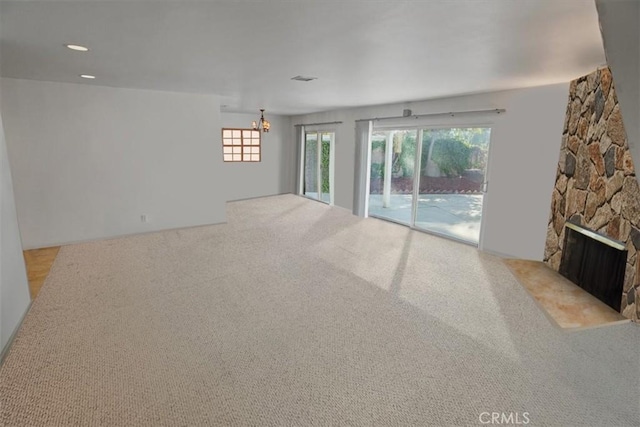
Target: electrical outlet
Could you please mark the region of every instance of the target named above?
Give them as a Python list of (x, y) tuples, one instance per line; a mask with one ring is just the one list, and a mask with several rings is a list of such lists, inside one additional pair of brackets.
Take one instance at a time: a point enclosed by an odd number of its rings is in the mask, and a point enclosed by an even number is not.
[(145, 223), (148, 222), (148, 218), (146, 214), (142, 214), (140, 217), (141, 222)]

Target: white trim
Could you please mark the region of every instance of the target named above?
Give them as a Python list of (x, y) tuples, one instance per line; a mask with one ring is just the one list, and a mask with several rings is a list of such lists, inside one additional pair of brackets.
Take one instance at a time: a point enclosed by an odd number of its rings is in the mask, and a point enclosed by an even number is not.
[(412, 211), (410, 221), (411, 227), (415, 227), (415, 223), (417, 218), (417, 214), (419, 202), (420, 187), (421, 175), (421, 171), (422, 147), (423, 129), (418, 129), (416, 135), (416, 143), (414, 165), (413, 190), (413, 196)]
[[(491, 159), (492, 139), (494, 134), (495, 124), (493, 121), (472, 122), (460, 122), (458, 118), (452, 124), (438, 123), (434, 123), (430, 125), (419, 123), (415, 124), (417, 116), (410, 116), (409, 118), (413, 123), (408, 123), (407, 118), (401, 118), (397, 121), (394, 117), (389, 121), (394, 123), (387, 125), (381, 125), (372, 122), (369, 130), (367, 163), (366, 168), (366, 181), (367, 185), (365, 198), (366, 202), (365, 209), (365, 217), (369, 216), (368, 207), (371, 161), (370, 157), (372, 133), (375, 131), (388, 132), (394, 130), (417, 130), (416, 143), (420, 145), (415, 148), (416, 155), (413, 181), (414, 190), (412, 196), (412, 208), (409, 224), (402, 224), (409, 227), (409, 228), (435, 235), (440, 236), (476, 247), (480, 250), (483, 250), (485, 214), (487, 205), (489, 168)], [(456, 128), (487, 128), (490, 130), (489, 139), (489, 145), (487, 155), (487, 162), (484, 173), (485, 179), (483, 186), (487, 184), (486, 189), (483, 193), (483, 198), (482, 211), (479, 235), (477, 244), (462, 239), (421, 228), (416, 227), (415, 223), (417, 215), (417, 206), (419, 199), (420, 173), (422, 150), (422, 139), (424, 130), (450, 129)], [(404, 121), (405, 125), (398, 125), (400, 119)], [(380, 219), (397, 222), (386, 218), (380, 217)], [(387, 140), (387, 149), (389, 144)]]
[(6, 343), (0, 352), (0, 365), (1, 367), (5, 359), (9, 353), (11, 347), (15, 338), (23, 323), (26, 317), (30, 310), (33, 301), (30, 301), (27, 307)]
[(297, 131), (296, 136), (297, 144), (299, 149), (298, 168), (298, 182), (297, 195), (304, 195), (304, 180), (305, 166), (306, 144), (305, 137), (306, 135), (304, 126), (296, 126), (295, 128)]
[(370, 184), (370, 177), (371, 173), (370, 169), (371, 147), (372, 122), (357, 122), (354, 130), (355, 134), (355, 154), (354, 177), (354, 183), (353, 206), (352, 213), (357, 216), (364, 218), (368, 217)]
[(330, 201), (329, 205), (333, 206), (335, 203), (334, 197), (335, 193), (335, 138), (336, 134), (335, 131), (330, 133), (330, 156), (329, 171)]
[(305, 135), (305, 141), (306, 139), (306, 135), (312, 133), (316, 133), (316, 151), (317, 155), (316, 164), (316, 180), (318, 200), (323, 202), (322, 180), (323, 176), (322, 175), (322, 133), (317, 131), (308, 131)]
[(489, 189), (489, 181), (488, 179), (489, 175), (492, 156), (491, 156), (493, 144), (492, 142), (494, 135), (494, 126), (486, 126), (490, 129), (489, 142), (489, 146), (487, 154), (487, 162), (485, 168), (483, 187), (483, 192), (482, 211), (480, 229), (478, 245), (479, 250), (484, 250), (485, 226), (484, 228), (485, 220), (485, 216), (486, 208), (488, 204), (487, 200), (490, 198)]
[(393, 171), (394, 138), (396, 133), (394, 129), (393, 130), (385, 131), (386, 135), (385, 142), (384, 165), (384, 172), (382, 196), (382, 207), (385, 208), (389, 207), (391, 196), (391, 183)]
[[(319, 201), (332, 206), (334, 205), (335, 181), (334, 177), (335, 171), (335, 150), (336, 132), (334, 128), (323, 130), (307, 129), (303, 126), (295, 126), (302, 129), (300, 136), (301, 137), (300, 176), (299, 194), (298, 194), (311, 200)], [(306, 147), (308, 134), (317, 134), (316, 146), (317, 154), (316, 168), (317, 190), (317, 198), (310, 197), (305, 194), (304, 183), (304, 178), (306, 175)], [(330, 147), (329, 160), (329, 202), (323, 201), (322, 196), (322, 134), (328, 134)]]
[(371, 172), (370, 166), (371, 156), (372, 132), (372, 123), (369, 128), (366, 144), (366, 149), (364, 157), (366, 163), (365, 163), (364, 167), (365, 173), (364, 194), (364, 198), (363, 209), (364, 207), (363, 217), (366, 218), (369, 216), (369, 200)]

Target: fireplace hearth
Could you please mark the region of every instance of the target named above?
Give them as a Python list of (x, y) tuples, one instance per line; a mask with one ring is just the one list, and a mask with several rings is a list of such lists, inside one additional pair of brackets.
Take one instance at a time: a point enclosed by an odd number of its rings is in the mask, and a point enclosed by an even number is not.
[(559, 273), (577, 285), (617, 311), (621, 309), (621, 298), (624, 281), (627, 253), (625, 246), (622, 242), (615, 240), (573, 223), (567, 221), (566, 225), (564, 247)]

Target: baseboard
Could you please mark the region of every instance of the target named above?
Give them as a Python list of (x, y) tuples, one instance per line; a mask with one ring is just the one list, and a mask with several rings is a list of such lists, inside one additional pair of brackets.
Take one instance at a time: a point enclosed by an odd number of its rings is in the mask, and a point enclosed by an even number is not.
[(283, 193), (278, 193), (263, 195), (254, 196), (242, 198), (234, 199), (230, 199), (226, 201), (226, 203), (230, 203), (246, 201), (251, 200), (264, 198), (282, 196), (282, 195), (293, 194), (290, 192), (285, 192)]
[(479, 251), (486, 254), (495, 256), (500, 258), (509, 259), (519, 259), (521, 258), (516, 256), (503, 253), (490, 249), (483, 248), (479, 248)]
[(11, 346), (18, 332), (19, 331), (26, 316), (30, 310), (33, 301), (30, 301), (27, 307), (20, 320), (16, 326), (9, 339), (4, 347), (0, 353), (0, 367), (4, 362), (5, 358), (9, 352)]
[(213, 225), (226, 224), (227, 222), (225, 213), (224, 221), (189, 225), (174, 227), (146, 230), (142, 230), (135, 232), (106, 236), (91, 237), (86, 239), (82, 239), (74, 240), (43, 243), (40, 247), (39, 245), (33, 246), (34, 245), (23, 246), (23, 251), (60, 246), (67, 246), (71, 245), (89, 243), (119, 239), (142, 235), (187, 229), (211, 226)]

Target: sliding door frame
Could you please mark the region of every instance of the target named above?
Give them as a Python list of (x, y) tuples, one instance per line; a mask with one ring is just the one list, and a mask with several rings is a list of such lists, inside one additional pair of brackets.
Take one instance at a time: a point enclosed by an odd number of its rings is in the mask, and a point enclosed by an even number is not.
[[(332, 206), (334, 205), (335, 181), (334, 177), (335, 169), (335, 138), (336, 132), (332, 129), (326, 129), (320, 130), (303, 128), (301, 142), (299, 163), (301, 167), (300, 176), (300, 184), (298, 190), (300, 196)], [(317, 134), (317, 149), (316, 174), (317, 198), (310, 197), (305, 194), (306, 160), (306, 146), (308, 134)], [(329, 166), (329, 202), (322, 200), (322, 135), (328, 134), (330, 139)]]
[[(391, 126), (378, 126), (372, 125), (369, 138), (367, 158), (368, 162), (365, 173), (367, 180), (370, 180), (371, 158), (371, 150), (372, 148), (371, 139), (372, 134), (377, 131), (398, 130), (417, 130), (416, 142), (417, 146), (415, 150), (416, 154), (414, 166), (413, 185), (413, 190), (412, 194), (413, 198), (411, 216), (409, 225), (392, 219), (384, 218), (373, 215), (372, 217), (406, 226), (413, 230), (423, 232), (466, 244), (476, 246), (468, 241), (415, 226), (419, 201), (420, 187), (420, 180), (422, 149), (422, 139), (425, 130), (451, 129), (454, 128), (487, 128), (491, 129), (489, 140), (489, 148), (487, 154), (487, 161), (482, 193), (483, 197), (482, 210), (483, 214), (481, 219), (479, 239), (477, 247), (482, 250), (483, 246), (485, 213), (486, 209), (488, 192), (488, 177), (490, 169), (491, 156), (493, 135), (496, 124), (492, 122), (482, 121), (459, 122), (448, 124), (415, 125), (415, 124), (405, 126), (400, 124)], [(370, 217), (368, 200), (370, 195), (369, 183), (367, 181), (366, 208), (365, 216)]]
[(415, 223), (417, 216), (417, 212), (419, 203), (420, 185), (420, 180), (422, 149), (423, 128), (418, 128), (416, 136), (416, 144), (414, 164), (413, 189), (413, 196), (412, 209), (410, 221), (410, 226), (413, 230), (415, 227)]

